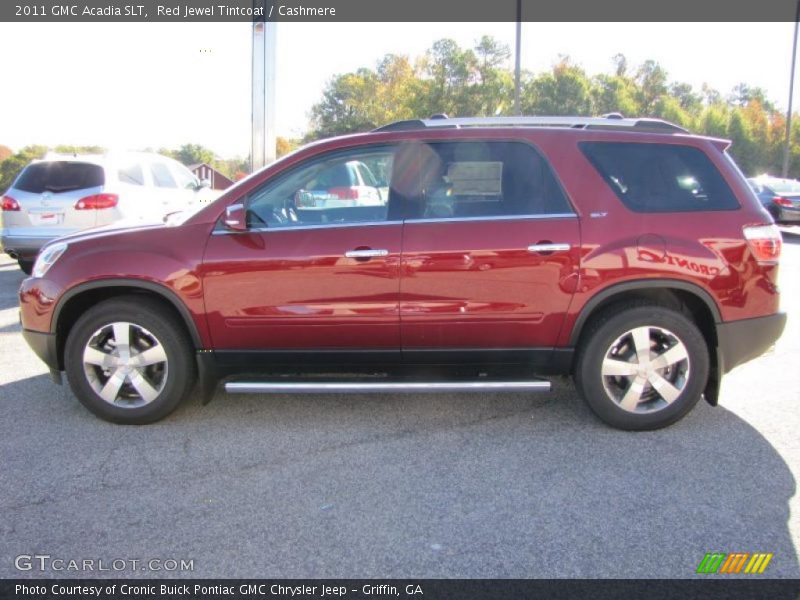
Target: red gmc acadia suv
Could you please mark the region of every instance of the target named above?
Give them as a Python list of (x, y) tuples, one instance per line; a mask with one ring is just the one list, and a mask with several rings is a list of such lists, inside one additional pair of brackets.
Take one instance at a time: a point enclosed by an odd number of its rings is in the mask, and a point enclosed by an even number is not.
[(679, 421), (701, 397), (716, 405), (722, 374), (764, 352), (780, 335), (785, 324), (776, 284), (781, 235), (728, 154), (728, 141), (695, 136), (666, 121), (609, 117), (438, 118), (398, 122), (365, 134), (336, 138), (306, 146), (235, 185), (213, 204), (171, 222), (126, 229), (99, 229), (58, 239), (41, 250), (32, 277), (23, 281), (20, 294), (23, 335), (59, 381), (63, 370), (77, 398), (96, 415), (117, 423), (148, 423), (168, 415), (196, 385), (206, 402), (222, 380), (228, 392), (290, 392), (549, 390), (548, 374), (572, 374), (581, 395), (600, 419), (622, 429), (654, 429)]

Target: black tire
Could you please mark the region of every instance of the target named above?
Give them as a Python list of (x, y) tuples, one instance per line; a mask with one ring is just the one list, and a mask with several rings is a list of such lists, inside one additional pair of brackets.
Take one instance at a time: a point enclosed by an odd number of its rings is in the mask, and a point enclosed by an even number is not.
[[(66, 343), (64, 358), (66, 374), (72, 390), (81, 403), (98, 417), (118, 424), (146, 424), (160, 420), (172, 412), (192, 389), (196, 379), (196, 368), (193, 358), (192, 346), (188, 336), (171, 311), (155, 300), (145, 297), (126, 296), (105, 301), (91, 308), (82, 315), (71, 329)], [(107, 336), (116, 336), (115, 322), (129, 333), (132, 356), (159, 344), (165, 360), (154, 365), (137, 369), (137, 385), (130, 375), (119, 375), (124, 381), (117, 391), (109, 391), (116, 399), (112, 401), (104, 400), (96, 388), (112, 378), (100, 367), (84, 363), (84, 352), (90, 343), (93, 349), (106, 336), (104, 351), (111, 348), (118, 353), (115, 338), (112, 342)], [(138, 391), (142, 384), (140, 375), (146, 379), (148, 393), (156, 395), (147, 399)], [(114, 333), (97, 335), (101, 331)], [(131, 327), (122, 327), (125, 322)]]
[(29, 260), (18, 259), (18, 264), (20, 269), (27, 275), (31, 275), (35, 261)]
[[(623, 430), (650, 430), (662, 428), (677, 422), (693, 408), (700, 398), (706, 385), (709, 369), (709, 353), (704, 337), (693, 321), (682, 313), (664, 307), (638, 302), (628, 302), (615, 305), (603, 311), (591, 324), (582, 338), (574, 374), (577, 389), (594, 413), (609, 425)], [(662, 354), (672, 346), (682, 345), (673, 356), (679, 353), (688, 357), (664, 369), (657, 369), (645, 359), (641, 364), (635, 349), (633, 330), (641, 331), (648, 327), (645, 338), (651, 346), (649, 356), (653, 357), (652, 350)], [(603, 365), (607, 356), (614, 366), (617, 360), (631, 362), (624, 368), (641, 369), (629, 376), (609, 376)], [(671, 387), (661, 387), (666, 392), (663, 396), (651, 385), (651, 377), (660, 387), (664, 378)], [(626, 403), (630, 410), (621, 407)], [(634, 390), (634, 382), (640, 383)]]

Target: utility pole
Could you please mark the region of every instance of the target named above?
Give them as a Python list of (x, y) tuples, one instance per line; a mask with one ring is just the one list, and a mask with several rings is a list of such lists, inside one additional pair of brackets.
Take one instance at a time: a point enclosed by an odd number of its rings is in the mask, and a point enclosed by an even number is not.
[(521, 116), (520, 102), (521, 68), (521, 32), (522, 10), (522, 0), (517, 0), (516, 42), (515, 57), (515, 83), (514, 106), (515, 115)]
[(792, 51), (791, 70), (789, 88), (789, 98), (787, 110), (785, 140), (782, 171), (782, 178), (788, 178), (791, 146), (791, 127), (792, 117), (793, 95), (798, 35), (798, 26), (800, 23), (800, 0), (797, 1), (795, 20), (794, 35)]
[[(275, 108), (276, 102), (275, 86), (276, 78), (276, 22), (261, 20), (252, 23), (252, 71), (251, 166), (251, 173), (276, 160)], [(266, 9), (264, 0), (253, 0), (254, 8), (261, 7), (262, 11)]]

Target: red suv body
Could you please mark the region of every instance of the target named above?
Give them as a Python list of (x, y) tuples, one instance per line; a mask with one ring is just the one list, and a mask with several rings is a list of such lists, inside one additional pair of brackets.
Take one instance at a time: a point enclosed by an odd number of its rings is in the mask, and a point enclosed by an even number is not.
[[(188, 393), (197, 374), (208, 398), (219, 380), (235, 378), (228, 390), (300, 390), (415, 389), (482, 389), (523, 384), (547, 373), (573, 373), (580, 392), (599, 416), (615, 426), (631, 429), (662, 427), (684, 416), (702, 394), (715, 405), (723, 373), (760, 354), (777, 339), (785, 326), (776, 285), (781, 236), (726, 151), (727, 141), (689, 135), (663, 121), (555, 118), (514, 121), (447, 119), (398, 123), (378, 131), (314, 143), (259, 171), (183, 222), (120, 230), (98, 230), (64, 238), (42, 250), (33, 278), (24, 280), (20, 292), (24, 336), (58, 378), (64, 369), (78, 398), (100, 417), (119, 422), (148, 422), (166, 415)], [(330, 174), (353, 160), (367, 166), (373, 187), (339, 185)]]

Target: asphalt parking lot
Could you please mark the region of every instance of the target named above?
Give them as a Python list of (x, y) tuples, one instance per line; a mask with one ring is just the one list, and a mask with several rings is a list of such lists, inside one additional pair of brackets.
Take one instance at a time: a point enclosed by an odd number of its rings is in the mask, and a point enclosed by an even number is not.
[[(116, 426), (96, 419), (63, 387), (56, 386), (21, 337), (15, 295), (23, 275), (6, 256), (0, 264), (0, 577), (85, 576), (299, 577), (692, 577), (705, 552), (773, 552), (765, 577), (799, 577), (800, 505), (795, 491), (800, 465), (800, 236), (786, 234), (781, 275), (784, 309), (790, 313), (787, 330), (773, 352), (732, 372), (724, 381), (720, 407), (712, 408), (702, 401), (685, 420), (668, 429), (650, 433), (625, 433), (608, 428), (593, 417), (568, 380), (556, 380), (553, 394), (313, 396), (218, 396), (206, 408), (192, 400), (159, 424), (141, 427)], [(18, 571), (14, 557), (37, 554), (67, 560), (193, 560), (193, 572), (126, 570), (120, 572)]]

